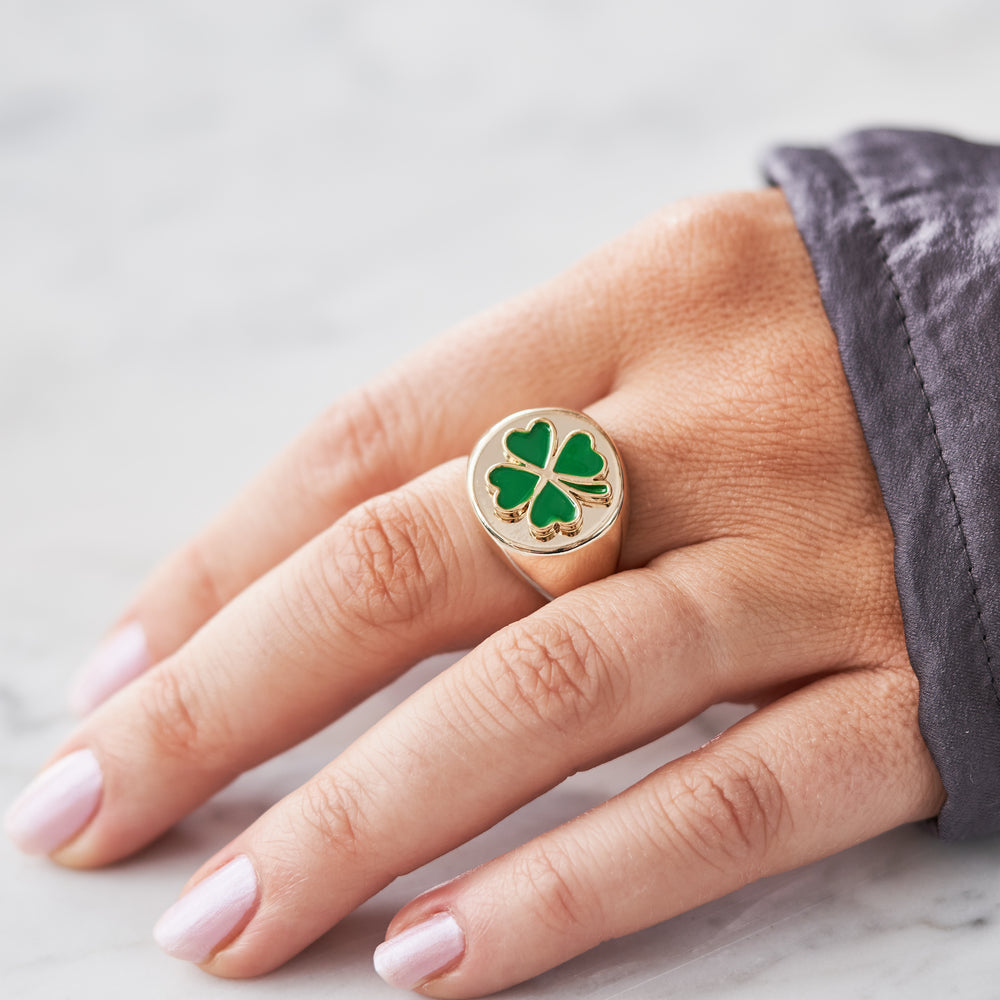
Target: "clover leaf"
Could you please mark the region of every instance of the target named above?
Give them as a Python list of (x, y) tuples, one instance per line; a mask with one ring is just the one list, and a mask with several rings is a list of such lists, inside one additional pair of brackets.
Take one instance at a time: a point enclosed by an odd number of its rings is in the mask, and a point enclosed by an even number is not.
[(505, 462), (494, 466), (487, 472), (487, 481), (494, 500), (495, 513), (504, 520), (515, 523), (527, 515), (529, 531), (537, 540), (547, 540), (559, 532), (569, 536), (577, 534), (583, 524), (583, 505), (607, 505), (611, 502), (612, 488), (606, 480), (607, 460), (596, 448), (593, 436), (588, 431), (576, 430), (568, 435), (559, 447), (555, 426), (547, 418), (537, 418), (526, 428), (509, 430), (504, 439)]

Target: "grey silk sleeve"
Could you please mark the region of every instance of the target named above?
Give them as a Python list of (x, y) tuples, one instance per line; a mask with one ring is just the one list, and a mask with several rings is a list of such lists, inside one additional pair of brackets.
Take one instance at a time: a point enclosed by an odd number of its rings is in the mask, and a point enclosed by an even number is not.
[(778, 148), (764, 164), (769, 180), (783, 188), (809, 252), (879, 481), (895, 538), (895, 577), (903, 614), (908, 652), (920, 685), (919, 726), (944, 782), (948, 798), (937, 821), (941, 836), (953, 839), (1000, 830), (1000, 357), (1000, 149), (928, 132), (876, 130), (853, 133), (823, 149)]

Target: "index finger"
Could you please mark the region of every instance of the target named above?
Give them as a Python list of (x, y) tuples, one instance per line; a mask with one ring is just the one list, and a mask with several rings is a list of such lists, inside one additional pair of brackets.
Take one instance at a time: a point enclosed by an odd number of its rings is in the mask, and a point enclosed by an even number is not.
[[(330, 408), (233, 501), (232, 505), (156, 570), (97, 651), (83, 666), (70, 697), (73, 709), (83, 716), (149, 667), (175, 651), (237, 594), (363, 500), (397, 487), (437, 465), (467, 452), (480, 432), (510, 412), (549, 401), (580, 410), (604, 394), (613, 376), (611, 339), (595, 336), (604, 326), (599, 310), (576, 292), (580, 279), (570, 275), (552, 287), (532, 292), (457, 327)], [(526, 357), (559, 356), (559, 365), (525, 364)]]

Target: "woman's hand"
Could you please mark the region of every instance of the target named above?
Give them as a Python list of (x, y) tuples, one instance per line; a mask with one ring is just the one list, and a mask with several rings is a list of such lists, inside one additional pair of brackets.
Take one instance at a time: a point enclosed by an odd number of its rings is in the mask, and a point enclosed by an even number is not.
[[(908, 664), (893, 577), (891, 531), (807, 256), (783, 197), (774, 190), (695, 200), (662, 213), (550, 284), (453, 331), (331, 409), (209, 528), (158, 570), (119, 624), (125, 627), (81, 681), (76, 700), (86, 709), (151, 663), (156, 664), (93, 711), (55, 756), (78, 752), (10, 811), (7, 828), (21, 844), (76, 868), (106, 864), (139, 849), (241, 773), (317, 731), (418, 660), (444, 649), (474, 648), (395, 709), (304, 786), (292, 792), (203, 866), (158, 929), (164, 947), (222, 976), (256, 976), (287, 960), (387, 883), (472, 837), (566, 777), (659, 736), (719, 701), (748, 700), (765, 705), (702, 749), (664, 766), (606, 804), (416, 899), (395, 916), (377, 962), (389, 980), (441, 998), (483, 995), (539, 973), (602, 941), (650, 925), (761, 877), (810, 861), (940, 808), (944, 792), (917, 729), (917, 683)], [(464, 494), (465, 455), (487, 427), (513, 411), (538, 405), (586, 409), (616, 441), (628, 472), (632, 505), (620, 573), (543, 604), (481, 530)]]

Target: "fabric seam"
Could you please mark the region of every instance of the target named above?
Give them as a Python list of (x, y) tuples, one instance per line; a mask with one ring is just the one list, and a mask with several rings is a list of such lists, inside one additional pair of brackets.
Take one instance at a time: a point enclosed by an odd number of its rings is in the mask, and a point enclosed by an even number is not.
[(840, 167), (856, 195), (862, 211), (871, 227), (879, 254), (889, 281), (910, 361), (922, 395), (932, 435), (948, 489), (971, 586), (971, 594), (986, 658), (987, 669), (995, 699), (1000, 706), (1000, 691), (994, 671), (986, 627), (967, 536), (950, 470), (939, 434), (926, 384), (917, 361), (909, 328), (907, 315), (901, 299), (901, 292), (895, 277), (882, 236), (872, 212), (859, 185), (843, 160), (828, 149), (829, 155)]

